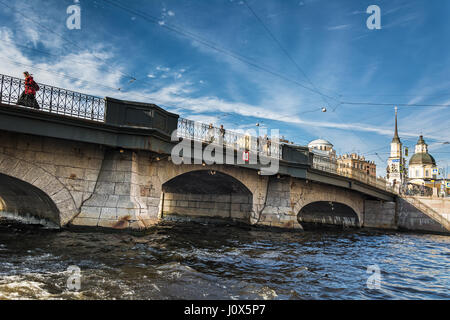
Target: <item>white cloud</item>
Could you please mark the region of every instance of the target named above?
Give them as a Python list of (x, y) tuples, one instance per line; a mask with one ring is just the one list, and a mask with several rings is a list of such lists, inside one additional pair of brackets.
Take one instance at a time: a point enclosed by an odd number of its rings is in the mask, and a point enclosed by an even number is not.
[(339, 25), (327, 27), (326, 29), (329, 30), (342, 30), (347, 29), (351, 26), (348, 24), (342, 24), (344, 25)]

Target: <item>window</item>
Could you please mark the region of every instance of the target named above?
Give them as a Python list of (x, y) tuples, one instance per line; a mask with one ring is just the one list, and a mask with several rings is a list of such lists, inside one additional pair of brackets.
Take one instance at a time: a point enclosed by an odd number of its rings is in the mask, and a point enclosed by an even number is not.
[(415, 177), (419, 177), (419, 170), (416, 170), (415, 173)]
[(428, 168), (425, 172), (425, 176), (428, 177), (429, 177), (429, 172)]

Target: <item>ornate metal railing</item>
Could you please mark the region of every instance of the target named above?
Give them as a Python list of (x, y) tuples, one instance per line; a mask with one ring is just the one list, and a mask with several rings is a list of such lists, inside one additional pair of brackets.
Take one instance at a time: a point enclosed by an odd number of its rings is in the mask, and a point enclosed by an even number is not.
[(261, 137), (256, 137), (241, 133), (236, 132), (226, 129), (222, 129), (202, 123), (183, 118), (179, 118), (178, 123), (178, 128), (177, 133), (179, 138), (183, 138), (204, 143), (222, 143), (226, 148), (230, 148), (239, 151), (247, 151), (250, 153), (262, 155), (268, 157), (282, 159), (282, 145), (273, 139)]
[[(56, 87), (38, 83), (40, 90), (36, 92), (36, 99), (42, 111), (91, 120), (98, 121), (104, 121), (105, 115), (105, 100), (102, 98), (84, 94)], [(18, 100), (25, 88), (24, 80), (6, 75), (0, 75), (0, 92), (1, 102), (5, 104), (17, 105)]]
[[(379, 189), (385, 190), (389, 192), (395, 192), (394, 188), (385, 182), (386, 180), (379, 178), (371, 176), (362, 171), (354, 170), (349, 171), (338, 168), (337, 163), (329, 162), (333, 165), (324, 164), (324, 162), (317, 162), (313, 161), (313, 168), (319, 170), (331, 173), (353, 179), (375, 187)], [(318, 157), (315, 154), (314, 157)]]

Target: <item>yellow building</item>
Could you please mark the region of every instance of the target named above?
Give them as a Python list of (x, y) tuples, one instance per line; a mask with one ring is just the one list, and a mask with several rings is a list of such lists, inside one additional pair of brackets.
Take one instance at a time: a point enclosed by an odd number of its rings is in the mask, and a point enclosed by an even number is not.
[(338, 169), (338, 173), (346, 176), (353, 177), (358, 177), (367, 176), (371, 177), (376, 178), (376, 164), (372, 161), (367, 161), (364, 156), (361, 156), (355, 153), (347, 154), (337, 157)]

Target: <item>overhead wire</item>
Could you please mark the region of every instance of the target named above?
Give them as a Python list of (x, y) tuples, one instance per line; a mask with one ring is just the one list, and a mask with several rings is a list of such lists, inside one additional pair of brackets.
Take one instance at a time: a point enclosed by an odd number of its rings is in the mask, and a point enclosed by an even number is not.
[(290, 78), (278, 72), (273, 70), (266, 66), (263, 66), (252, 61), (252, 59), (224, 48), (216, 44), (204, 39), (197, 35), (191, 32), (172, 24), (165, 23), (161, 24), (159, 19), (141, 11), (137, 11), (112, 0), (103, 0), (103, 1), (131, 14), (138, 16), (147, 21), (178, 34), (191, 39), (209, 48), (231, 57), (249, 65), (261, 71), (263, 71), (284, 80), (295, 84), (305, 89), (320, 95), (324, 95), (331, 99), (336, 100), (334, 97), (324, 94), (318, 90), (305, 85), (298, 81)]

